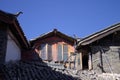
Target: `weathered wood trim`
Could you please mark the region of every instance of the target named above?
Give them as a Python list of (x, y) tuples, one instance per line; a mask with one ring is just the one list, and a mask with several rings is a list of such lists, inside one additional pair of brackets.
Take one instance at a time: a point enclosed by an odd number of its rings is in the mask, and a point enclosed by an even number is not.
[[(82, 57), (82, 53), (80, 51), (78, 54), (77, 52), (76, 59), (76, 64), (75, 65), (77, 70), (82, 70), (83, 68), (83, 64)], [(79, 65), (78, 63), (79, 61)]]
[(82, 53), (78, 53), (80, 54), (80, 67), (81, 71), (83, 68), (83, 64), (82, 57)]
[(92, 64), (92, 54), (93, 53), (89, 52), (89, 56), (88, 65), (90, 71), (93, 67)]
[(79, 47), (81, 45), (87, 45), (91, 43), (104, 37), (110, 34), (119, 30), (120, 30), (120, 23), (118, 24), (116, 24), (110, 27), (108, 27), (108, 28), (98, 32), (87, 37), (83, 39), (78, 43), (77, 47)]

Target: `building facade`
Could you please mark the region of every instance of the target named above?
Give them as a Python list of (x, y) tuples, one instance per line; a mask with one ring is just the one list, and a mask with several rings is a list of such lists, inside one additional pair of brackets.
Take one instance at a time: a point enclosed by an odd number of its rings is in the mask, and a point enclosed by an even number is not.
[(38, 57), (40, 58), (44, 61), (49, 62), (62, 63), (60, 64), (65, 63), (71, 63), (69, 64), (73, 63), (74, 59), (73, 58), (75, 57), (71, 56), (74, 51), (74, 42), (77, 41), (73, 38), (62, 33), (56, 29), (53, 30), (53, 31), (46, 33), (35, 39), (30, 41), (31, 44), (33, 49), (34, 49), (34, 52), (32, 53), (35, 53), (40, 56)]
[(77, 60), (78, 58), (78, 69), (82, 69), (93, 70), (98, 73), (120, 73), (120, 68), (119, 70), (120, 64), (120, 23), (113, 25), (103, 30), (89, 36), (79, 41), (76, 49), (77, 49), (78, 53), (77, 56), (78, 54)]
[(30, 47), (29, 46), (29, 45), (25, 36), (24, 35), (24, 34), (21, 28), (15, 15), (13, 14), (7, 13), (3, 11), (0, 11), (0, 64), (5, 64), (3, 63), (11, 61), (20, 60), (21, 58), (21, 52)]

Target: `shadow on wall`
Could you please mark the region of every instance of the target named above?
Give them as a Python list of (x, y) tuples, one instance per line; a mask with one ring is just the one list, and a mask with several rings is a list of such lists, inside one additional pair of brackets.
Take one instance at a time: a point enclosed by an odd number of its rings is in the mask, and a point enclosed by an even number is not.
[(106, 71), (104, 69), (104, 64), (103, 66), (104, 61), (102, 60), (106, 60), (104, 58), (106, 57), (103, 57), (104, 53), (108, 52), (110, 50), (109, 46), (96, 46), (91, 49), (93, 49), (92, 52), (93, 55), (98, 55), (94, 58), (96, 59), (92, 61), (95, 62), (96, 62), (97, 59), (98, 61), (97, 66), (95, 67), (100, 67), (98, 68), (102, 70), (101, 71), (105, 73)]
[(2, 78), (3, 77), (4, 79), (2, 80), (81, 80), (77, 78), (75, 78), (70, 75), (65, 74), (65, 71), (62, 72), (64, 73), (56, 71), (51, 68), (52, 67), (47, 66), (47, 64), (41, 61), (35, 61), (31, 60), (33, 61), (23, 61), (11, 62), (4, 64), (2, 68), (1, 69), (1, 70), (3, 74)]
[(110, 45), (108, 46), (94, 46), (92, 52), (92, 56), (94, 56), (93, 60), (94, 64), (93, 62), (94, 65), (96, 61), (97, 68), (98, 66), (100, 70), (101, 68), (101, 71), (105, 73), (106, 72), (117, 72), (118, 74), (119, 70), (114, 69), (120, 66), (118, 65), (120, 60), (120, 51), (119, 46), (114, 45), (116, 46), (112, 45), (113, 46)]
[(118, 51), (119, 59), (120, 61), (120, 47)]

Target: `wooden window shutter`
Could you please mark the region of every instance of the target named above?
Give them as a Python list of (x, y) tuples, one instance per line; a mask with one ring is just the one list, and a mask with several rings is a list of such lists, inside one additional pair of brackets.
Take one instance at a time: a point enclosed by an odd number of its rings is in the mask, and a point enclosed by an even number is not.
[(41, 58), (44, 60), (46, 60), (47, 56), (46, 51), (46, 44), (41, 44)]
[(48, 47), (47, 51), (48, 49), (47, 55), (48, 53), (48, 60), (52, 60), (52, 45), (50, 44), (48, 44), (47, 49)]
[(62, 59), (62, 45), (60, 44), (58, 44), (58, 50), (57, 48), (58, 56), (58, 61), (61, 61)]
[(68, 46), (69, 45), (65, 44), (63, 46), (63, 60), (66, 60), (68, 57)]

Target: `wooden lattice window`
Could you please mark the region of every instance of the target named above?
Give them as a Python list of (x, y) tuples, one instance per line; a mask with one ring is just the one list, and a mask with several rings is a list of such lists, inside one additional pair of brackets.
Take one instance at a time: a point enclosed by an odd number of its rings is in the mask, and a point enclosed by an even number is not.
[(52, 45), (50, 44), (41, 44), (40, 49), (41, 54), (41, 58), (44, 60), (52, 60)]

